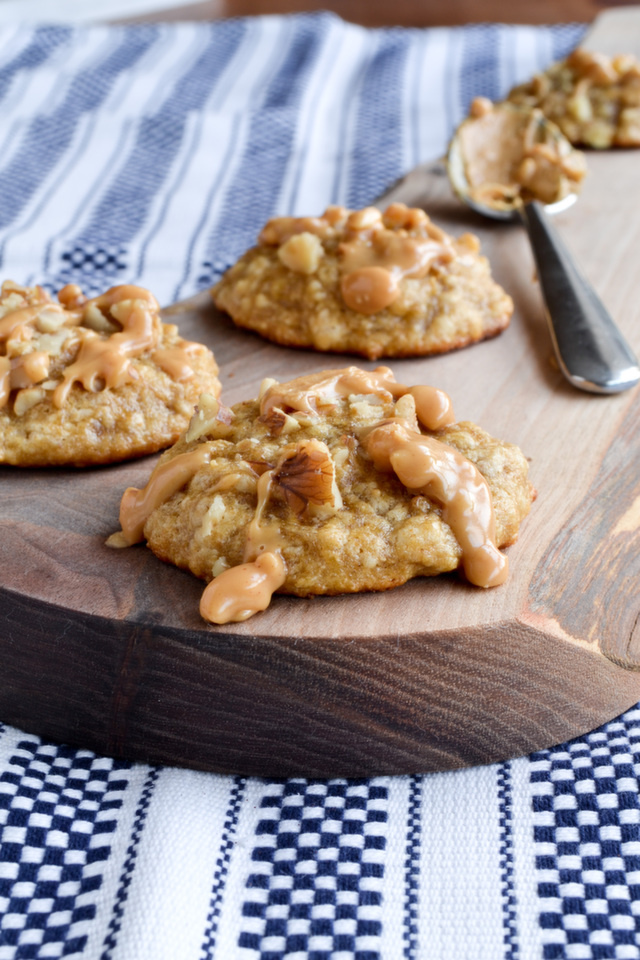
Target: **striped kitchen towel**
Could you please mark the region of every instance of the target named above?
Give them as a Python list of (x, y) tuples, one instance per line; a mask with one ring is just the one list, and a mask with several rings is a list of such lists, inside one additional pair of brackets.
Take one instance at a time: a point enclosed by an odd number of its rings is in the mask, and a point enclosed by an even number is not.
[(640, 709), (636, 708), (588, 736), (511, 762), (443, 774), (351, 780), (264, 780), (127, 764), (44, 742), (8, 727), (0, 731), (0, 958), (78, 957), (105, 960), (497, 960), (551, 960), (555, 958), (640, 958)]
[[(40, 741), (27, 733), (0, 726), (0, 960), (71, 957), (99, 960), (549, 960), (553, 958), (640, 958), (640, 710), (635, 709), (590, 735), (531, 757), (456, 773), (356, 780), (262, 780), (135, 765)], [(438, 157), (475, 94), (498, 98), (515, 83), (568, 52), (579, 40), (581, 28), (488, 26), (424, 30), (365, 30), (323, 13), (213, 23), (124, 27), (3, 27), (0, 31), (0, 273), (20, 283), (44, 282), (52, 290), (71, 280), (93, 293), (120, 281), (142, 283), (167, 304), (210, 284), (255, 238), (262, 223), (275, 213), (313, 214), (330, 204), (365, 205), (416, 163)]]
[(20, 283), (42, 282), (54, 289), (73, 281), (93, 293), (116, 281), (136, 282), (150, 288), (165, 305), (211, 284), (254, 241), (263, 223), (273, 214), (320, 214), (329, 203), (364, 206), (416, 163), (440, 156), (474, 94), (498, 98), (514, 84), (563, 54), (579, 40), (580, 28), (474, 26), (462, 29), (367, 30), (325, 13), (294, 17), (270, 17), (196, 24), (77, 28), (59, 26), (0, 28), (0, 273)]

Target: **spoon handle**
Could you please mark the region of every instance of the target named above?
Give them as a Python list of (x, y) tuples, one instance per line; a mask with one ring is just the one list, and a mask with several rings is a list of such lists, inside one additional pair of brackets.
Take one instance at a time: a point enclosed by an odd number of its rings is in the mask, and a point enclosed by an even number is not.
[(532, 247), (545, 303), (545, 310), (554, 347), (563, 374), (575, 387), (589, 392), (605, 394), (620, 392), (634, 386), (640, 379), (640, 371), (636, 357), (592, 287), (579, 270), (545, 213), (542, 205), (535, 201), (520, 208), (520, 216), (527, 230)]

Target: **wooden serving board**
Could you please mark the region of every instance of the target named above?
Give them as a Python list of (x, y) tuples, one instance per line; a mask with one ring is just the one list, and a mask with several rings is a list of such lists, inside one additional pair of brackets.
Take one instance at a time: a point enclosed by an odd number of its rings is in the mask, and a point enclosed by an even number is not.
[[(102, 469), (37, 471), (1, 467), (0, 719), (41, 736), (131, 759), (258, 775), (354, 776), (441, 770), (504, 759), (563, 741), (614, 717), (640, 699), (640, 390), (609, 397), (582, 394), (567, 385), (550, 360), (551, 349), (527, 240), (519, 227), (484, 222), (456, 202), (438, 165), (416, 171), (393, 191), (393, 197), (424, 205), (436, 222), (455, 233), (477, 232), (498, 279), (513, 296), (517, 308), (510, 328), (497, 339), (439, 358), (390, 362), (399, 382), (436, 384), (452, 396), (458, 419), (471, 419), (496, 436), (519, 444), (529, 458), (538, 498), (510, 554), (511, 577), (505, 586), (484, 592), (452, 576), (417, 580), (387, 593), (304, 600), (277, 596), (268, 611), (242, 624), (213, 628), (198, 618), (202, 582), (157, 560), (144, 546), (114, 553), (103, 542), (118, 526), (118, 503), (125, 486), (145, 484), (154, 458)], [(557, 219), (557, 226), (634, 347), (640, 353), (640, 151), (589, 154), (590, 173), (580, 203)], [(206, 341), (219, 359), (227, 404), (253, 395), (265, 375), (284, 380), (308, 371), (354, 362), (352, 358), (281, 349), (234, 327), (204, 295), (166, 311), (186, 337)], [(600, 49), (627, 50), (629, 8), (622, 20), (608, 15), (600, 22)]]

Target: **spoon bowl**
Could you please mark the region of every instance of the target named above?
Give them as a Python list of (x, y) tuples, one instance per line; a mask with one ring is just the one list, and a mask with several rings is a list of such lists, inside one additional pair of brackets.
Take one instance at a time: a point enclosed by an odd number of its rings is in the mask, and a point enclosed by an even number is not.
[[(502, 200), (496, 205), (481, 202), (473, 194), (467, 176), (467, 166), (459, 127), (451, 142), (447, 157), (447, 168), (451, 186), (460, 200), (482, 216), (506, 222), (520, 222), (526, 229), (531, 243), (544, 302), (546, 317), (552, 342), (561, 371), (573, 386), (588, 393), (605, 394), (617, 393), (635, 386), (640, 380), (640, 370), (636, 357), (594, 289), (579, 269), (558, 234), (549, 221), (549, 216), (570, 209), (578, 198), (577, 192), (569, 192), (554, 202), (544, 204), (535, 199), (524, 201), (517, 195), (511, 203)], [(540, 137), (565, 140), (556, 126), (541, 116), (539, 120)]]

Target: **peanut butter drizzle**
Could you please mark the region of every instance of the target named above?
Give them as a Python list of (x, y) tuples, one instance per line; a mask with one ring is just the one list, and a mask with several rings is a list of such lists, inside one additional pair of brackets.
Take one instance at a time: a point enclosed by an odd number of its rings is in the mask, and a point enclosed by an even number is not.
[(121, 502), (119, 519), (124, 537), (130, 546), (144, 539), (143, 533), (144, 525), (151, 513), (189, 482), (203, 464), (208, 463), (211, 455), (210, 444), (203, 444), (193, 451), (175, 456), (170, 460), (155, 467), (147, 484), (141, 489), (130, 487), (125, 490)]
[(50, 358), (45, 351), (32, 351), (14, 358), (0, 357), (0, 410), (7, 404), (12, 390), (20, 390), (28, 388), (45, 380), (49, 374)]
[[(58, 407), (62, 407), (73, 384), (78, 381), (88, 390), (117, 386), (137, 374), (129, 366), (131, 358), (156, 345), (160, 338), (162, 328), (157, 301), (149, 291), (133, 285), (121, 285), (92, 300), (87, 300), (77, 285), (68, 285), (59, 292), (60, 303), (54, 303), (46, 292), (40, 288), (29, 290), (17, 288), (26, 304), (0, 317), (0, 344), (9, 339), (27, 341), (33, 340), (35, 327), (44, 310), (49, 314), (60, 314), (61, 318), (55, 329), (76, 328), (75, 345), (80, 341), (77, 359), (64, 372), (62, 379), (52, 394), (52, 401)], [(50, 358), (43, 350), (11, 358), (9, 386), (6, 377), (6, 363), (2, 363), (3, 381), (0, 391), (0, 408), (6, 405), (13, 389), (24, 389), (40, 382), (48, 376)], [(187, 379), (194, 373), (189, 358), (200, 349), (198, 344), (183, 343), (158, 351), (158, 365), (177, 379)], [(106, 336), (82, 326), (87, 310), (97, 310), (114, 319), (124, 329)], [(3, 297), (14, 291), (3, 288)]]
[(263, 525), (262, 520), (263, 512), (271, 491), (274, 471), (269, 469), (258, 480), (256, 509), (247, 531), (243, 563), (224, 571), (207, 586), (201, 598), (200, 612), (204, 619), (219, 624), (244, 621), (254, 614), (268, 607), (273, 593), (286, 581), (286, 565), (279, 551), (285, 542), (276, 524)]
[(341, 398), (345, 398), (352, 394), (373, 394), (386, 399), (392, 399), (392, 387), (396, 386), (392, 372), (389, 368), (381, 366), (370, 372), (353, 366), (333, 371), (325, 371), (300, 377), (286, 383), (273, 383), (266, 391), (261, 399), (260, 408), (261, 415), (266, 416), (276, 407), (316, 415), (318, 404), (331, 405)]
[(264, 525), (262, 522), (264, 509), (271, 493), (274, 470), (268, 470), (260, 476), (257, 486), (257, 503), (255, 512), (247, 531), (244, 554), (244, 560), (249, 561), (266, 552), (278, 552), (285, 543), (277, 524)]
[(9, 358), (0, 355), (0, 409), (7, 404), (9, 398), (11, 387), (10, 383), (11, 379), (11, 367)]
[(415, 399), (417, 418), (424, 427), (431, 430), (438, 430), (455, 422), (455, 418), (451, 401), (446, 391), (427, 385), (418, 385), (410, 387), (407, 392)]
[(587, 171), (582, 155), (560, 139), (556, 142), (549, 137), (546, 141), (540, 141), (542, 115), (536, 110), (527, 111), (508, 104), (495, 105), (484, 98), (476, 98), (471, 105), (471, 116), (458, 129), (464, 161), (465, 172), (471, 199), (497, 209), (507, 209), (532, 199), (548, 204), (559, 200), (576, 189)]
[[(33, 326), (44, 309), (53, 312), (65, 313), (62, 307), (51, 302), (45, 301), (39, 304), (22, 307), (5, 314), (0, 320), (0, 342), (4, 342), (11, 337), (24, 340), (31, 339), (33, 334)], [(79, 318), (70, 313), (69, 321), (65, 320), (65, 326), (74, 325), (79, 322)]]
[(58, 293), (58, 299), (63, 306), (70, 310), (76, 309), (86, 304), (88, 299), (83, 293), (79, 285), (75, 284), (66, 284)]
[(339, 245), (342, 276), (341, 291), (345, 304), (354, 311), (367, 315), (379, 312), (392, 304), (400, 293), (400, 281), (404, 278), (420, 278), (426, 276), (433, 264), (449, 262), (454, 256), (450, 245), (435, 240), (428, 236), (417, 236), (385, 229), (380, 222), (367, 230), (359, 230), (353, 238)]
[(342, 207), (329, 207), (321, 217), (277, 217), (267, 222), (259, 237), (260, 243), (269, 246), (280, 246), (297, 234), (310, 233), (324, 240), (343, 232), (344, 239), (338, 246), (341, 277), (340, 287), (344, 303), (352, 310), (367, 315), (376, 313), (391, 305), (400, 294), (400, 281), (404, 278), (420, 278), (425, 276), (436, 262), (446, 263), (453, 259), (454, 252), (449, 238), (431, 223), (424, 211), (396, 203), (389, 206), (383, 215), (375, 206), (351, 212)]
[(450, 527), (462, 550), (462, 565), (469, 582), (482, 587), (497, 586), (506, 580), (508, 573), (508, 559), (499, 551), (495, 542), (495, 521), (490, 491), (486, 482), (474, 464), (453, 448), (434, 439), (417, 433), (400, 423), (387, 423), (374, 428), (363, 440), (365, 448), (373, 460), (376, 469), (395, 472), (400, 482), (412, 492), (424, 494), (442, 505), (443, 518)]
[(347, 217), (348, 211), (342, 206), (330, 206), (321, 217), (296, 217), (286, 216), (273, 218), (269, 220), (259, 235), (259, 243), (270, 246), (280, 246), (293, 236), (303, 233), (310, 233), (322, 238), (328, 234), (331, 228)]
[(53, 403), (58, 407), (62, 407), (73, 384), (79, 381), (86, 390), (95, 391), (103, 386), (115, 388), (131, 378), (130, 359), (157, 345), (161, 332), (158, 301), (147, 290), (131, 285), (120, 285), (84, 304), (83, 311), (92, 306), (110, 313), (122, 327), (122, 331), (104, 338), (90, 331), (84, 332), (77, 360), (66, 369), (62, 380), (53, 393)]
[(190, 341), (183, 341), (170, 347), (158, 348), (152, 353), (152, 360), (174, 380), (181, 381), (191, 379), (194, 375), (194, 369), (190, 359), (203, 351), (201, 345)]
[(275, 407), (317, 415), (317, 404), (330, 405), (350, 395), (371, 394), (386, 400), (397, 399), (407, 394), (415, 397), (417, 417), (426, 429), (436, 430), (455, 421), (450, 399), (444, 391), (425, 385), (407, 387), (396, 382), (391, 369), (385, 366), (379, 366), (373, 371), (368, 371), (352, 366), (334, 371), (326, 371), (301, 377), (284, 384), (274, 383), (265, 392), (261, 399), (260, 410), (262, 416), (267, 416)]
[(251, 562), (244, 563), (226, 570), (208, 584), (201, 598), (200, 611), (203, 618), (209, 622), (220, 624), (243, 621), (268, 607), (274, 592), (286, 581), (286, 569), (284, 561), (278, 553), (265, 552)]
[(10, 381), (12, 389), (24, 389), (41, 382), (47, 378), (49, 372), (50, 358), (46, 352), (36, 350), (12, 359), (10, 363), (11, 371)]

